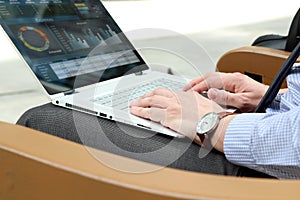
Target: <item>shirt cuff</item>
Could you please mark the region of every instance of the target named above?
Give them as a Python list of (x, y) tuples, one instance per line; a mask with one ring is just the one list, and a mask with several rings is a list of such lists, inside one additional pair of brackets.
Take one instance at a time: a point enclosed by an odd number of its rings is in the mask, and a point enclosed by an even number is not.
[(265, 113), (242, 113), (244, 114), (237, 115), (230, 123), (227, 128), (224, 140), (224, 152), (227, 159), (231, 162), (240, 165), (250, 167), (255, 165), (255, 162), (252, 151), (252, 134), (256, 131), (254, 131), (256, 123), (264, 117)]

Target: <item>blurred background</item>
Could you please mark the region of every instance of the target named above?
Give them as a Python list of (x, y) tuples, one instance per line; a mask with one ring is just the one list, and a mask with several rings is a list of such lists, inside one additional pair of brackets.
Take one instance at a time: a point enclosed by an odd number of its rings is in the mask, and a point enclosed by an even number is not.
[[(198, 51), (194, 48), (183, 46), (185, 54), (198, 56), (199, 55), (206, 56), (205, 60), (210, 60), (211, 64), (200, 65), (201, 73), (215, 70), (214, 65), (223, 54), (232, 49), (244, 46), (249, 46), (258, 37), (265, 34), (274, 34), (287, 35), (290, 24), (292, 19), (299, 8), (297, 1), (293, 0), (286, 0), (282, 2), (255, 0), (248, 1), (228, 0), (224, 1), (216, 0), (205, 1), (197, 0), (186, 0), (182, 1), (176, 0), (107, 0), (102, 2), (118, 24), (137, 48), (148, 63), (158, 63), (153, 69), (164, 71), (165, 68), (156, 67), (161, 65), (171, 69), (176, 73), (187, 73), (188, 76), (192, 77), (200, 75), (181, 66), (177, 59), (163, 52), (155, 50), (148, 50), (144, 47), (155, 47), (163, 44), (171, 48), (178, 48), (178, 37), (184, 37), (198, 45), (202, 49)], [(33, 76), (19, 57), (14, 48), (1, 29), (0, 34), (0, 121), (15, 123), (22, 113), (32, 107), (49, 102), (49, 99)]]

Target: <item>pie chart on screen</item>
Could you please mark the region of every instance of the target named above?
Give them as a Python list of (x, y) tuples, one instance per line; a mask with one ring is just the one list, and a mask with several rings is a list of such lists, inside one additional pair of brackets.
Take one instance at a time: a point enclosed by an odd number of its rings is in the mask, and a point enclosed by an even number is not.
[(37, 52), (42, 52), (48, 49), (49, 49), (50, 43), (48, 38), (46, 34), (42, 31), (33, 27), (29, 26), (22, 26), (18, 31), (18, 37), (27, 48)]

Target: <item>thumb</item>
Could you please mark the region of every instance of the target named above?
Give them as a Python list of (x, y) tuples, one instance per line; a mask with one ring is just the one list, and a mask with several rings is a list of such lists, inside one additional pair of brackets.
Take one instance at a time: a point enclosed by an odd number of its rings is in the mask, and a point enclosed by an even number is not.
[(221, 105), (237, 107), (236, 102), (235, 94), (224, 90), (220, 90), (215, 88), (212, 88), (208, 90), (207, 94), (209, 99), (210, 99)]

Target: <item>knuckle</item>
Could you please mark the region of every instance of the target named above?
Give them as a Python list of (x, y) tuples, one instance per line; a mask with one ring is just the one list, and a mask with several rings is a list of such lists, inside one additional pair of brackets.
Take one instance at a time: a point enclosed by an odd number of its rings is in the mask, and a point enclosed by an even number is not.
[(167, 107), (166, 112), (168, 116), (173, 117), (179, 115), (177, 114), (181, 114), (181, 109), (179, 107), (175, 106), (169, 106), (171, 107)]
[(215, 73), (217, 72), (209, 72), (203, 77), (209, 77), (217, 74)]
[(149, 97), (146, 99), (146, 103), (151, 105), (153, 102), (153, 98)]
[(245, 75), (239, 72), (235, 72), (234, 74), (237, 79), (239, 80), (243, 80), (245, 76)]
[(136, 112), (140, 114), (141, 112), (142, 114), (142, 108), (141, 107), (137, 107), (136, 110)]

